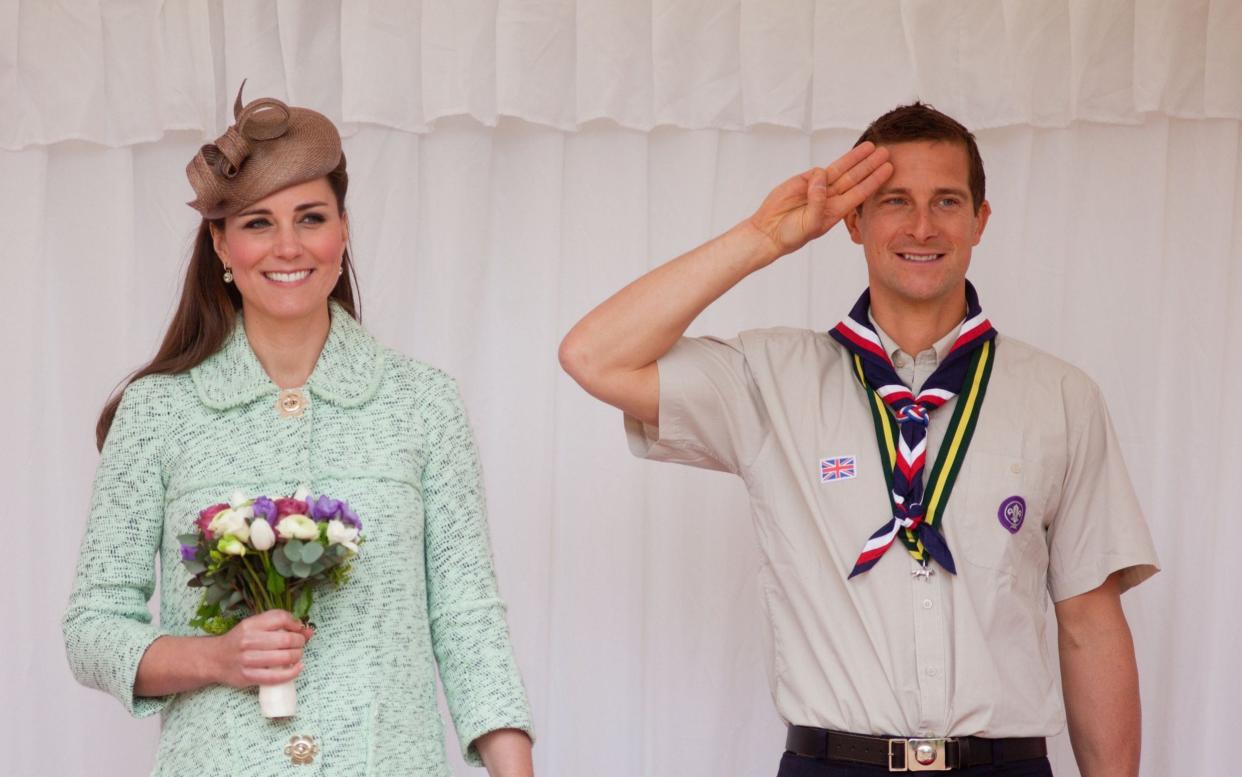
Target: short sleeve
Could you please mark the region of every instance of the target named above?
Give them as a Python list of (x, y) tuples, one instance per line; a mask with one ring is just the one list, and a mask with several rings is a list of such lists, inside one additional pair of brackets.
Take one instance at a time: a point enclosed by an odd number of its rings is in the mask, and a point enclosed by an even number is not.
[(71, 596), (62, 623), (66, 651), (71, 669), (78, 683), (110, 693), (136, 718), (158, 713), (172, 697), (135, 697), (134, 686), (138, 666), (149, 645), (163, 633), (153, 625), (148, 605), (156, 584), (155, 565), (163, 528), (164, 488), (161, 455), (162, 418), (168, 410), (144, 381), (127, 387), (103, 449), (97, 470), (88, 521), (81, 547)]
[(1137, 585), (1159, 571), (1154, 545), (1129, 477), (1115, 433), (1099, 390), (1093, 384), (1080, 424), (1074, 431), (1061, 496), (1049, 528), (1049, 589), (1052, 599), (1058, 602), (1092, 590), (1102, 584), (1109, 575), (1121, 570), (1120, 583), (1123, 591)]
[(503, 603), (498, 592), (489, 544), (482, 475), (473, 436), (457, 388), (449, 377), (437, 372), (422, 413), (426, 431), (427, 458), (422, 477), (426, 530), (425, 549), (428, 601), (433, 646), (448, 705), (466, 761), (476, 766), (482, 763), (473, 741), (484, 734), (503, 728), (523, 729), (533, 740), (532, 717), (510, 641)]
[(755, 459), (767, 435), (766, 415), (740, 340), (725, 340), (709, 337), (680, 339), (657, 363), (659, 375), (659, 427), (653, 427), (627, 415), (624, 423), (631, 451), (639, 457), (740, 474)]

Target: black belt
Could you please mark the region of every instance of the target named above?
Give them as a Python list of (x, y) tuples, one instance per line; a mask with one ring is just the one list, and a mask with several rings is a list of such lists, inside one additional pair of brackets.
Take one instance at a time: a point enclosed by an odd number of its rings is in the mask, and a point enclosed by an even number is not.
[(852, 734), (811, 727), (793, 725), (788, 730), (786, 749), (799, 755), (836, 761), (845, 761), (886, 767), (890, 771), (942, 771), (973, 766), (1003, 763), (1045, 757), (1047, 752), (1045, 739), (1041, 737), (990, 739), (976, 737), (930, 738), (895, 738)]

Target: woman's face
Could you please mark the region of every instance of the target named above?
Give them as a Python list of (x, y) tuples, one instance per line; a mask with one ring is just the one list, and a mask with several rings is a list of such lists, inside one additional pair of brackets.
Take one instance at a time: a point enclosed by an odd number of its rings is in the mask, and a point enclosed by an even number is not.
[(214, 246), (223, 264), (231, 269), (247, 315), (282, 321), (301, 320), (326, 313), (325, 303), (338, 280), (348, 236), (348, 221), (339, 211), (337, 199), (325, 177), (280, 190), (226, 218), (223, 229), (212, 228)]

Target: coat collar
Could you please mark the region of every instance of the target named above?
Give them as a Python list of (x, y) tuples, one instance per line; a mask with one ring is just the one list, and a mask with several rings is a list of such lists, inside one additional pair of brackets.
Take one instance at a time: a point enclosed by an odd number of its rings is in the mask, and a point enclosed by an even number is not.
[[(384, 366), (384, 349), (337, 302), (330, 302), (331, 323), (329, 334), (315, 367), (305, 386), (318, 397), (343, 407), (359, 406), (372, 398), (378, 389)], [(233, 331), (220, 349), (190, 371), (200, 400), (208, 407), (217, 410), (225, 410), (246, 404), (266, 395), (276, 394), (279, 390), (264, 371), (249, 344), (239, 311)]]

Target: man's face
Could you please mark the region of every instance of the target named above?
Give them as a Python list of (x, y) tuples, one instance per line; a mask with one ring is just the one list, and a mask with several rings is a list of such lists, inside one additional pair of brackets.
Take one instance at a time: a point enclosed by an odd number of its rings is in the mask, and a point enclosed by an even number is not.
[(985, 201), (976, 215), (969, 188), (969, 164), (965, 146), (950, 142), (920, 141), (888, 145), (894, 172), (884, 185), (845, 219), (852, 240), (864, 247), (873, 301), (898, 310), (930, 306), (964, 304), (964, 281), (973, 248), (980, 240), (991, 210)]

